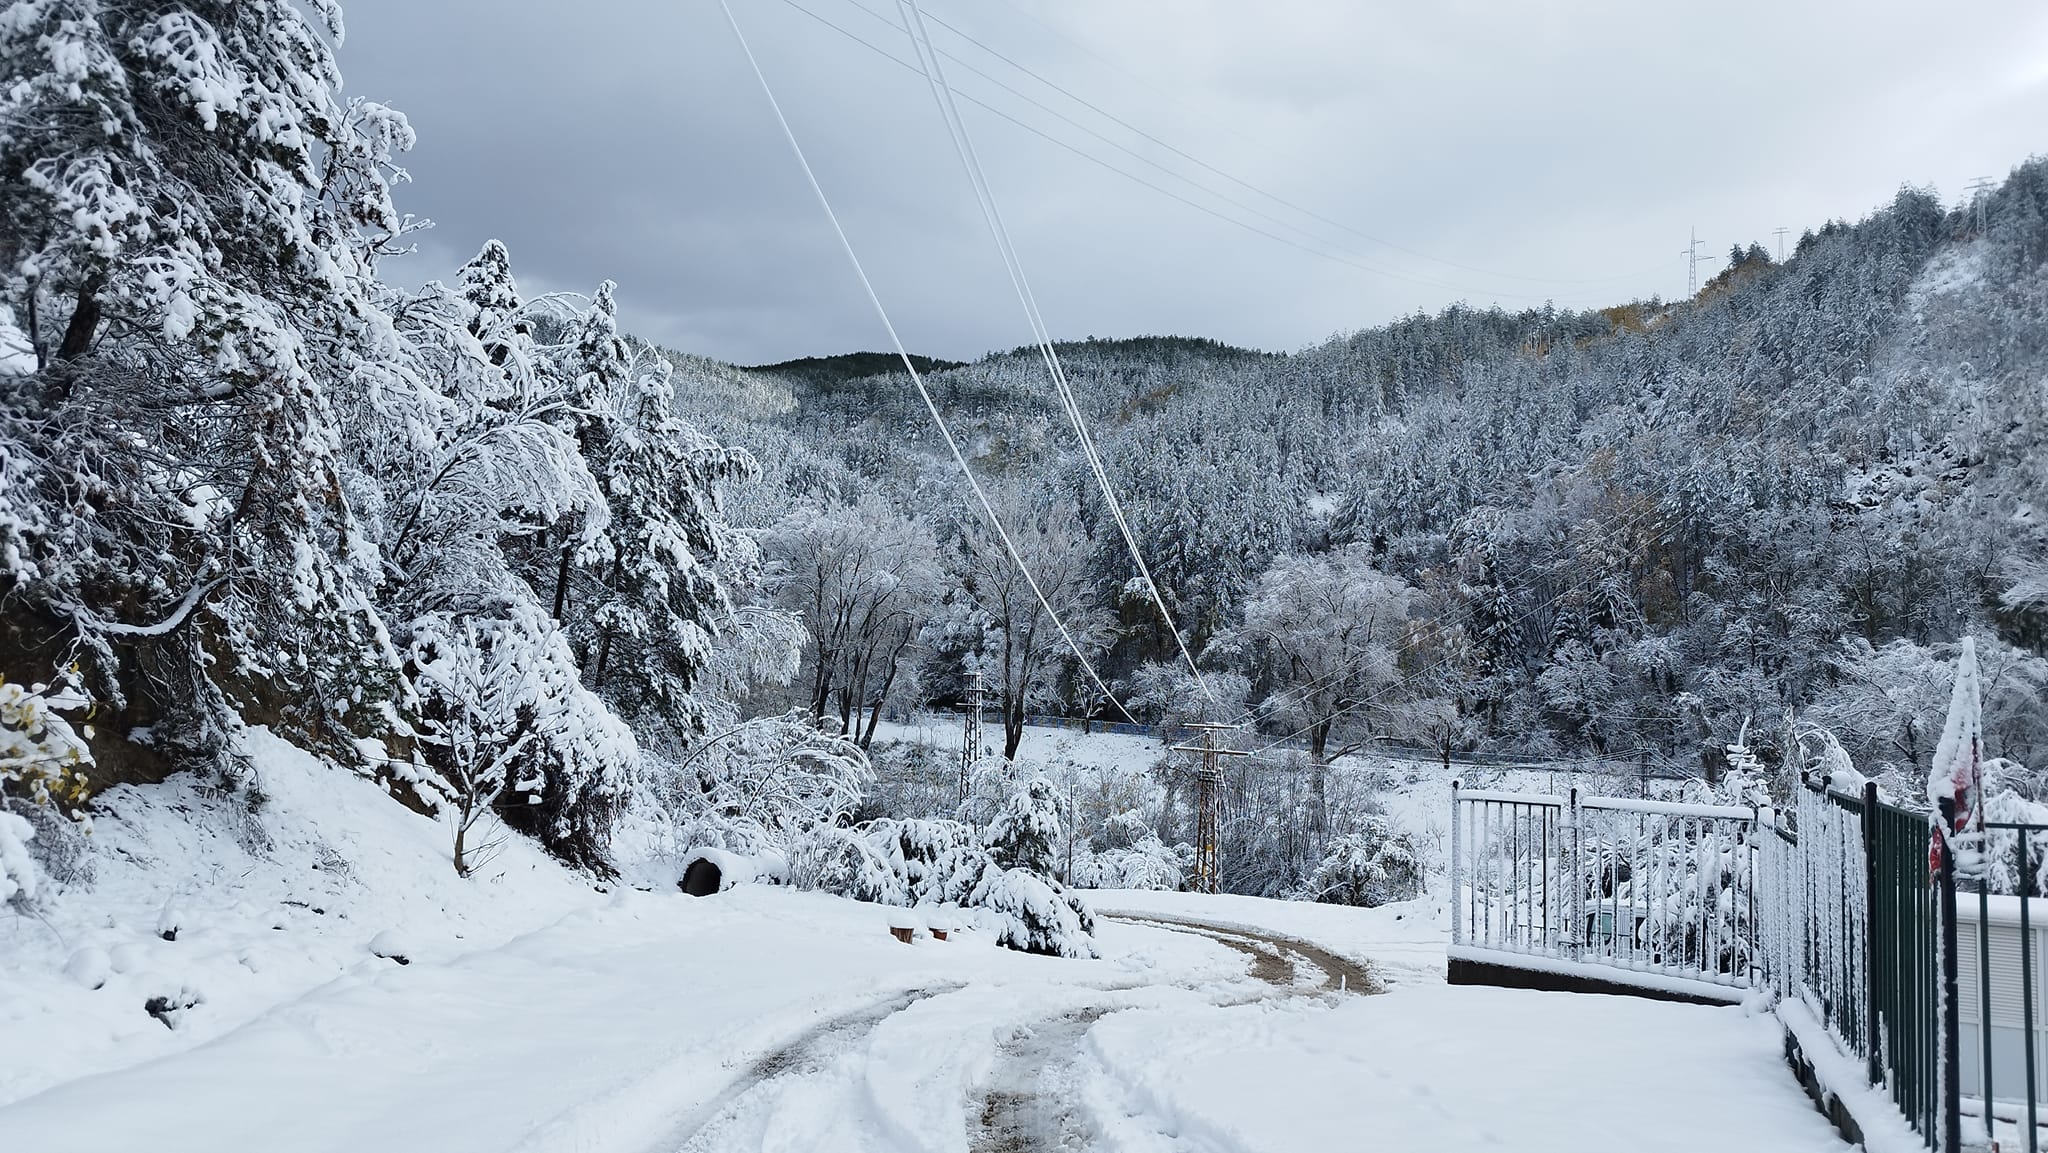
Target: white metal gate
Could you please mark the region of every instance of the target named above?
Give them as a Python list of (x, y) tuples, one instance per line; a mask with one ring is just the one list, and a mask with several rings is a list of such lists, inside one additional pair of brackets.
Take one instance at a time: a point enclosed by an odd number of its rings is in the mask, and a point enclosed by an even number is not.
[(1451, 959), (1629, 984), (1714, 999), (1737, 1000), (1752, 981), (1758, 913), (1754, 884), (1760, 815), (1748, 808), (1581, 795), (1576, 787), (1560, 795), (1466, 790), (1454, 781), (1451, 838)]

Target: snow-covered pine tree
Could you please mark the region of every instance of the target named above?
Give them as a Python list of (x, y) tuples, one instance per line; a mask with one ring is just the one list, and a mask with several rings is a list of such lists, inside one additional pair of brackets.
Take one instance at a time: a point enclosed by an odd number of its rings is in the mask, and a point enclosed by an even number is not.
[(1052, 782), (1043, 777), (1035, 777), (1013, 789), (1007, 802), (988, 827), (987, 842), (997, 864), (1006, 869), (1021, 868), (1049, 878), (1055, 875), (1056, 849), (1061, 834), (1060, 799)]
[[(374, 255), (404, 227), (388, 199), (394, 156), (413, 141), (403, 117), (368, 101), (342, 105), (330, 43), (289, 0), (167, 5), (124, 0), (34, 0), (9, 7), (0, 36), (0, 301), (29, 334), (34, 371), (0, 376), (0, 424), (12, 455), (4, 576), (17, 595), (4, 648), (52, 668), (78, 652), (89, 691), (106, 707), (95, 740), (103, 774), (140, 780), (224, 755), (231, 714), (239, 710), (338, 755), (354, 755), (347, 729), (373, 722), (395, 682), (395, 663), (366, 590), (370, 566), (336, 482), (335, 384), (389, 352), (389, 324), (371, 299)], [(339, 9), (318, 2), (327, 37), (340, 38)]]
[[(586, 443), (586, 455), (611, 507), (608, 559), (601, 561), (589, 614), (576, 616), (588, 680), (626, 715), (654, 717), (682, 735), (701, 731), (704, 715), (692, 691), (711, 659), (713, 639), (733, 610), (717, 564), (725, 548), (715, 486), (754, 475), (753, 459), (745, 451), (717, 446), (675, 415), (670, 364), (656, 357), (647, 365), (629, 365), (620, 378), (607, 351), (600, 368), (578, 378), (585, 382), (604, 381), (603, 388), (578, 398), (602, 407), (604, 432)], [(608, 285), (593, 303), (579, 348), (617, 349), (620, 343), (590, 337), (614, 324)]]

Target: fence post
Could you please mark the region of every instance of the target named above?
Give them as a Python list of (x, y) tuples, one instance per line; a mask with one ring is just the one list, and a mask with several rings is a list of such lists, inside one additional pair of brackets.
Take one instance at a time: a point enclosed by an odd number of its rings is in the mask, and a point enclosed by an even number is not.
[(1936, 878), (1939, 912), (1941, 919), (1939, 949), (1941, 1013), (1940, 1059), (1942, 1064), (1942, 1138), (1944, 1153), (1961, 1153), (1960, 1105), (1960, 1065), (1955, 874), (1954, 854), (1948, 836), (1954, 820), (1955, 799), (1943, 796), (1939, 804), (1939, 824), (1933, 833), (1941, 852)]
[(1865, 781), (1861, 816), (1866, 888), (1865, 930), (1863, 936), (1865, 987), (1863, 991), (1865, 1016), (1864, 1035), (1869, 1081), (1875, 1086), (1883, 1083), (1883, 1046), (1880, 1042), (1881, 1033), (1878, 1002), (1870, 975), (1878, 973), (1878, 952), (1880, 948), (1879, 881), (1878, 789), (1875, 781)]
[(1449, 886), (1450, 892), (1451, 941), (1455, 944), (1463, 943), (1464, 935), (1462, 911), (1463, 907), (1462, 813), (1459, 800), (1460, 781), (1454, 778), (1451, 783), (1451, 812)]
[(2029, 1153), (2038, 1151), (2037, 1076), (2035, 1056), (2036, 1040), (2035, 1034), (2034, 979), (2032, 960), (2033, 939), (2029, 913), (2030, 899), (2036, 884), (2036, 879), (2029, 867), (2029, 828), (2020, 827), (2016, 839), (2021, 949), (2022, 995), (2026, 1115), (2025, 1146)]
[(1582, 831), (1579, 788), (1573, 784), (1568, 790), (1560, 839), (1560, 854), (1565, 862), (1560, 881), (1560, 898), (1563, 903), (1561, 950), (1567, 958), (1576, 961), (1582, 958), (1583, 934), (1585, 926), (1585, 890), (1582, 867)]

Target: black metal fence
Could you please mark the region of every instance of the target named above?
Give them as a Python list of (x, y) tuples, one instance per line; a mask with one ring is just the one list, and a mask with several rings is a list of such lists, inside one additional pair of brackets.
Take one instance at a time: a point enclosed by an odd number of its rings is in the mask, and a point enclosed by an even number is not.
[[(1767, 981), (1781, 997), (1799, 999), (1826, 1028), (1840, 1049), (1864, 1060), (1871, 1084), (1881, 1088), (1928, 1147), (1946, 1149), (1997, 1142), (1999, 1149), (2037, 1153), (2048, 1021), (2044, 1021), (2042, 952), (2048, 936), (2031, 904), (2048, 838), (2048, 825), (1988, 823), (1984, 851), (1931, 853), (1930, 816), (1881, 801), (1873, 784), (1851, 795), (1809, 783), (1762, 849), (1760, 890), (1769, 896), (1760, 926)], [(1954, 868), (1965, 855), (1969, 879), (1959, 902)]]
[[(1695, 996), (1766, 986), (1782, 999), (1802, 1003), (1842, 1053), (1853, 1057), (1927, 1147), (1953, 1151), (1969, 1146), (2042, 1153), (2040, 1100), (2048, 1093), (2048, 925), (2032, 903), (2048, 870), (2048, 824), (1987, 823), (1981, 850), (1956, 844), (1934, 854), (1930, 816), (1883, 800), (1872, 783), (1845, 793), (1816, 780), (1800, 787), (1787, 813), (1562, 794), (1501, 793), (1453, 787), (1450, 876), (1453, 960), (1587, 975)], [(1956, 871), (1968, 876), (1958, 902)]]
[(1961, 1111), (1982, 1129), (1977, 1135), (1997, 1140), (2001, 1149), (2037, 1153), (2041, 1147), (2039, 1102), (2044, 1094), (2042, 1047), (2047, 1026), (2042, 1001), (2044, 935), (2048, 933), (2031, 901), (2038, 892), (2042, 850), (2048, 846), (2048, 825), (1987, 821), (1983, 865), (1957, 910), (1958, 940), (1956, 954)]

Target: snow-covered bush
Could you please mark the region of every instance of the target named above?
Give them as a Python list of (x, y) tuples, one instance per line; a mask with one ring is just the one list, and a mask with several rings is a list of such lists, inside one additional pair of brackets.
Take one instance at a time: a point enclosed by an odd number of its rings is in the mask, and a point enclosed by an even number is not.
[[(898, 906), (958, 906), (983, 910), (995, 927), (998, 944), (1028, 952), (1069, 957), (1094, 957), (1094, 919), (1086, 907), (1048, 874), (1021, 867), (1005, 868), (969, 826), (953, 821), (883, 819), (857, 829), (821, 824), (794, 839), (788, 862), (788, 883), (853, 899)], [(1029, 786), (1018, 789), (1020, 818), (1031, 809)], [(1014, 820), (1006, 827), (1043, 829), (1042, 822)], [(1026, 837), (1010, 841), (1012, 853), (1034, 841)]]
[(972, 827), (956, 821), (911, 819), (899, 820), (872, 821), (863, 831), (869, 843), (901, 874), (911, 904), (967, 904), (973, 888), (993, 862), (989, 849), (981, 843)]
[(1397, 830), (1385, 816), (1368, 814), (1359, 830), (1338, 836), (1329, 843), (1324, 856), (1307, 881), (1303, 895), (1318, 902), (1372, 907), (1412, 899), (1422, 892), (1425, 869), (1422, 850), (1408, 830)]
[(84, 707), (86, 700), (67, 685), (23, 684), (0, 677), (0, 796), (12, 795), (25, 798), (31, 804), (54, 806), (77, 816), (89, 792), (84, 769), (93, 762), (88, 746), (61, 712)]
[(1168, 846), (1154, 836), (1128, 848), (1086, 853), (1075, 860), (1071, 880), (1076, 887), (1087, 889), (1140, 889), (1173, 891), (1182, 888), (1193, 863), (1193, 848), (1187, 844)]
[(18, 802), (39, 810), (55, 810), (78, 822), (85, 820), (81, 807), (88, 797), (88, 782), (83, 769), (93, 761), (85, 742), (58, 710), (82, 707), (86, 702), (67, 686), (25, 685), (0, 678), (0, 905), (36, 897), (38, 872), (29, 848), (37, 830), (27, 817), (10, 810)]
[(788, 854), (788, 880), (794, 888), (816, 890), (855, 900), (902, 906), (909, 904), (906, 880), (889, 858), (858, 831), (834, 825), (820, 825), (793, 839)]
[(1007, 869), (1022, 869), (1049, 877), (1055, 872), (1055, 848), (1062, 836), (1058, 797), (1051, 782), (1042, 777), (1035, 777), (1013, 789), (1007, 801), (988, 828), (987, 840), (989, 849), (998, 864)]
[(1022, 868), (1001, 869), (990, 867), (969, 894), (968, 904), (986, 910), (998, 920), (997, 941), (1006, 947), (1035, 954), (1082, 958), (1097, 956), (1092, 939), (1094, 918), (1083, 902), (1048, 878)]
[(27, 847), (35, 832), (26, 819), (0, 808), (0, 905), (12, 903), (17, 897), (31, 899), (35, 897), (37, 888), (36, 872)]
[(852, 740), (820, 727), (806, 712), (794, 711), (782, 715), (741, 721), (702, 742), (677, 765), (664, 771), (659, 787), (676, 828), (677, 841), (686, 848), (707, 845), (748, 853), (786, 849), (811, 828), (844, 822), (875, 777), (866, 753)]

